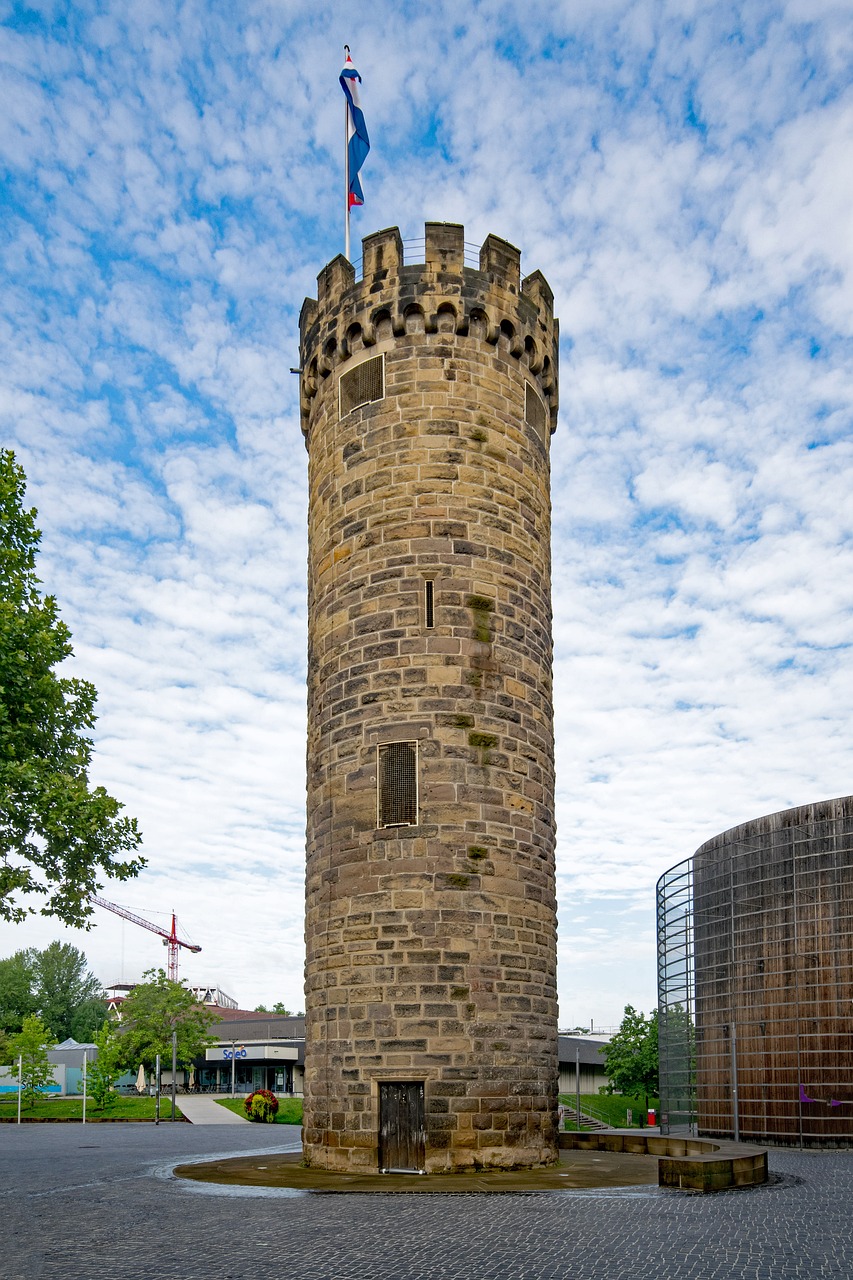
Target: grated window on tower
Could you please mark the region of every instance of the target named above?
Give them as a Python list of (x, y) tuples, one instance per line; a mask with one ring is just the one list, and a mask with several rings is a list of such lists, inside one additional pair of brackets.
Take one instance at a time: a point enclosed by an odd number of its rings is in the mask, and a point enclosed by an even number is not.
[(378, 746), (377, 790), (378, 810), (378, 827), (386, 827), (412, 825), (417, 823), (418, 796), (417, 791), (417, 741), (384, 743)]
[(426, 628), (433, 628), (435, 624), (434, 615), (434, 582), (431, 580), (426, 580), (424, 584), (424, 615)]
[(378, 355), (362, 362), (352, 369), (341, 375), (339, 382), (339, 414), (342, 419), (357, 408), (384, 398), (384, 355)]
[(529, 381), (525, 385), (525, 422), (534, 431), (541, 442), (545, 443), (548, 434), (547, 427), (547, 411), (543, 401)]

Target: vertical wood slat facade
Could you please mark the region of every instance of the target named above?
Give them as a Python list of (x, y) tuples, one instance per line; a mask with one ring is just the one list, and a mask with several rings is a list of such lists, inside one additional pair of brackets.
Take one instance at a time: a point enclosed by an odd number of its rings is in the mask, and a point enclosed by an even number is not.
[(693, 858), (693, 916), (695, 959), (695, 1026), (696, 1104), (700, 1133), (732, 1136), (737, 1118), (740, 1138), (794, 1145), (853, 1145), (853, 797), (844, 797), (773, 814), (732, 829), (701, 846)]

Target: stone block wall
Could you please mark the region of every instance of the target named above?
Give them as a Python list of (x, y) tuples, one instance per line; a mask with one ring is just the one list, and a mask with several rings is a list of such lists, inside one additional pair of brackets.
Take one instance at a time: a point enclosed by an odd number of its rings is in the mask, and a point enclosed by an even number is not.
[[(424, 1082), (424, 1163), (427, 1170), (548, 1163), (556, 1157), (557, 1044), (554, 785), (551, 660), (549, 444), (557, 413), (557, 328), (550, 289), (539, 272), (521, 281), (518, 250), (491, 235), (481, 247), (478, 266), (466, 266), (463, 228), (428, 223), (423, 263), (407, 266), (396, 228), (366, 238), (361, 280), (340, 256), (319, 274), (317, 301), (306, 299), (301, 316), (302, 421), (309, 457), (309, 628), (305, 1155), (310, 1164), (341, 1169), (378, 1167), (379, 1085), (383, 1080)], [(411, 826), (378, 826), (378, 748), (393, 741), (417, 744), (417, 812)], [(382, 398), (341, 413), (341, 377), (381, 356)]]

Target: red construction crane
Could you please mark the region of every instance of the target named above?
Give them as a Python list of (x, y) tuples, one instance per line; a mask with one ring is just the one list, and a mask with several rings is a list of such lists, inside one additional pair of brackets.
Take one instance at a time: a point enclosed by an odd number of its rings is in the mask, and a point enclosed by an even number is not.
[(173, 910), (171, 917), (171, 930), (167, 931), (159, 926), (131, 912), (125, 908), (94, 895), (89, 895), (89, 901), (110, 911), (160, 936), (168, 948), (168, 976), (173, 981), (178, 981), (179, 955), (179, 948), (183, 947), (192, 953), (198, 953), (202, 950), (201, 946), (186, 941), (177, 937), (176, 918)]

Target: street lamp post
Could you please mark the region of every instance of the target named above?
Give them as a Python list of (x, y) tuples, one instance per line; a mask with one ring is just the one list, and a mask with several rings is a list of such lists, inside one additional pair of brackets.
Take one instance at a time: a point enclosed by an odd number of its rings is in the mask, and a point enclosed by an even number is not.
[(576, 1045), (576, 1067), (575, 1078), (576, 1100), (576, 1118), (577, 1128), (580, 1132), (581, 1126), (580, 1082), (580, 1073), (579, 1046)]
[(231, 1051), (223, 1050), (223, 1056), (227, 1062), (230, 1057), (231, 1067), (231, 1097), (236, 1098), (236, 1060), (238, 1056), (245, 1058), (247, 1053), (243, 1045), (237, 1050), (236, 1039), (231, 1041)]
[(171, 1120), (175, 1122), (176, 1116), (176, 1081), (177, 1059), (177, 1032), (173, 1028), (172, 1035), (172, 1078), (171, 1095), (172, 1109)]

